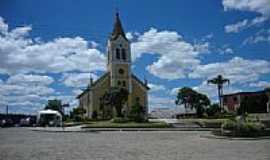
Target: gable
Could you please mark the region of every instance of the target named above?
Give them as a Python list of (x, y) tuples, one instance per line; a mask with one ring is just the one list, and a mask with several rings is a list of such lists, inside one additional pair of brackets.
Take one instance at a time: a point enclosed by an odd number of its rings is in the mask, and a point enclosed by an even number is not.
[(108, 72), (104, 74), (93, 83), (92, 86), (88, 87), (80, 94), (76, 97), (78, 99), (84, 95), (85, 94), (89, 92), (94, 88), (97, 86), (98, 86), (102, 83), (103, 83), (106, 78), (109, 78), (109, 72)]
[(137, 77), (133, 74), (132, 75), (132, 80), (133, 80), (138, 83), (140, 87), (147, 91), (148, 90), (150, 89), (148, 86)]

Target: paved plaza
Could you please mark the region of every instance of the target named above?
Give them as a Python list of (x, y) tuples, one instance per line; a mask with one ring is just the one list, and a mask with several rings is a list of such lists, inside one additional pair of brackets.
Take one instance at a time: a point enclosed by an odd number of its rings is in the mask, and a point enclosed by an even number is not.
[(26, 128), (0, 128), (0, 160), (93, 160), (167, 160), (270, 160), (270, 140), (232, 140), (210, 139), (203, 137), (209, 135), (209, 132), (197, 131), (188, 131), (138, 132), (98, 132), (94, 133), (88, 132), (73, 132), (65, 133), (32, 131)]

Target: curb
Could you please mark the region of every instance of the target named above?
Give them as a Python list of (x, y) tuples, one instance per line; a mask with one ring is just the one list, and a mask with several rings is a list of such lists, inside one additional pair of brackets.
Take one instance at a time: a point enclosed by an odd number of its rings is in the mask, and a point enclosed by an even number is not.
[(84, 128), (84, 130), (89, 131), (213, 131), (213, 129), (209, 128), (195, 128), (197, 129), (191, 128)]
[(200, 135), (201, 138), (215, 139), (219, 139), (232, 140), (270, 140), (270, 136), (254, 137), (241, 137), (243, 138), (239, 137), (227, 137), (223, 136), (207, 135)]

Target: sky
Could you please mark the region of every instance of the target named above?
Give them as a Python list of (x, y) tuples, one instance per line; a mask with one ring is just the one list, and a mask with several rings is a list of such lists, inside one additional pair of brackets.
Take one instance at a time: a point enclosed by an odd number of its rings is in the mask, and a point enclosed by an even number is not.
[(261, 90), (270, 85), (270, 2), (266, 0), (172, 0), (168, 1), (162, 0), (62, 0), (1, 0), (0, 5), (0, 112), (4, 112), (7, 104), (11, 113), (24, 113), (33, 114), (42, 109), (48, 100), (56, 98), (70, 104), (69, 110), (79, 105), (76, 97), (89, 83), (90, 76), (96, 79), (106, 72), (106, 44), (112, 29), (116, 10), (119, 11), (123, 26), (127, 36), (131, 43), (132, 59), (132, 71), (142, 80), (146, 78), (151, 89), (148, 96), (150, 109), (159, 108), (175, 108), (175, 99), (178, 89), (185, 86), (190, 87), (209, 96), (214, 103), (217, 99), (217, 90), (215, 86), (207, 84), (206, 81), (220, 74), (231, 80), (231, 84), (224, 87), (224, 93), (232, 93), (242, 91), (254, 91)]

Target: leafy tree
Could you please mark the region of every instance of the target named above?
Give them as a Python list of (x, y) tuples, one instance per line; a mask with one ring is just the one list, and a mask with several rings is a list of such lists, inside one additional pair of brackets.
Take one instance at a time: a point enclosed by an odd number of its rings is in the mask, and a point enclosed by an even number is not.
[(85, 115), (86, 111), (85, 109), (81, 107), (76, 107), (78, 108), (72, 108), (74, 109), (70, 112), (70, 116), (71, 118), (76, 120), (77, 121), (81, 121), (83, 116), (84, 113)]
[(116, 109), (117, 117), (123, 117), (122, 110), (123, 107), (126, 102), (127, 102), (128, 98), (128, 94), (129, 94), (127, 90), (123, 88), (113, 87), (111, 87), (104, 95), (102, 98), (103, 100), (104, 105), (108, 105), (115, 108)]
[(73, 109), (73, 114), (76, 115), (82, 115), (86, 113), (86, 109), (85, 109), (81, 107), (78, 107)]
[(57, 99), (53, 99), (55, 100), (48, 100), (48, 102), (46, 106), (45, 105), (45, 109), (49, 109), (53, 110), (58, 111), (63, 115), (64, 113), (63, 112), (63, 108), (62, 101)]
[(196, 113), (198, 117), (202, 117), (202, 116), (205, 111), (205, 107), (209, 105), (210, 105), (210, 101), (208, 97), (206, 95), (199, 93), (192, 89), (188, 87), (182, 87), (178, 92), (175, 103), (178, 105), (184, 105), (185, 108), (189, 108), (193, 109), (194, 108), (196, 109)]
[(218, 75), (218, 76), (214, 78), (207, 81), (208, 85), (210, 83), (216, 85), (217, 85), (218, 91), (219, 104), (222, 109), (223, 109), (222, 105), (221, 98), (223, 94), (223, 85), (226, 83), (228, 83), (229, 85), (230, 81), (230, 80), (225, 78), (224, 79), (222, 75)]
[(145, 121), (145, 116), (146, 112), (144, 107), (137, 101), (134, 106), (132, 106), (130, 114), (130, 118), (136, 122), (141, 122)]
[(213, 103), (215, 104), (211, 104), (206, 110), (207, 115), (209, 116), (213, 116), (218, 113), (220, 112), (220, 107), (218, 103)]
[(184, 105), (184, 107), (185, 109), (190, 108), (192, 107), (190, 106), (192, 102), (192, 97), (194, 97), (195, 93), (195, 91), (188, 87), (184, 87), (180, 89), (179, 88), (177, 96), (176, 101), (175, 100), (176, 105)]

